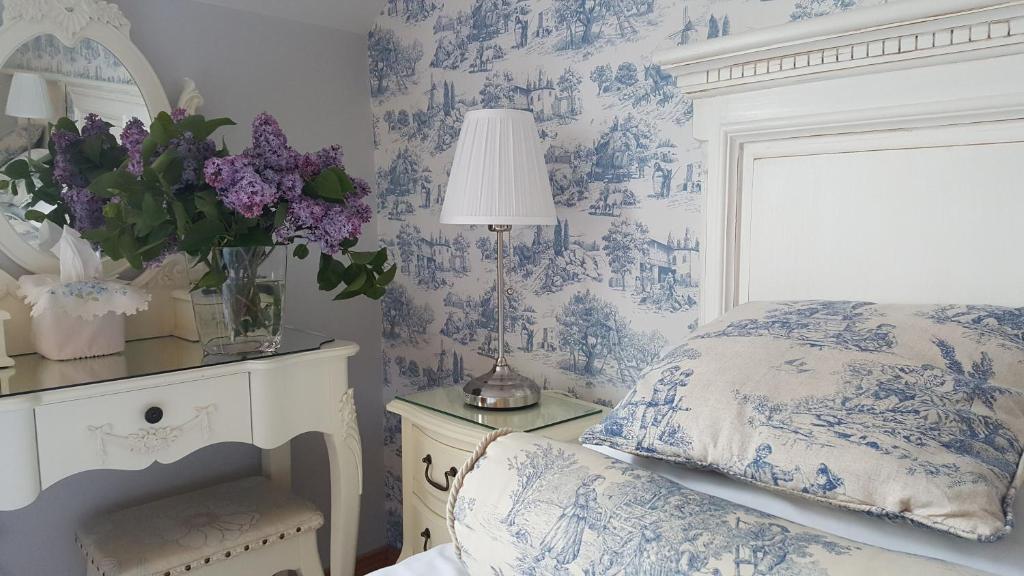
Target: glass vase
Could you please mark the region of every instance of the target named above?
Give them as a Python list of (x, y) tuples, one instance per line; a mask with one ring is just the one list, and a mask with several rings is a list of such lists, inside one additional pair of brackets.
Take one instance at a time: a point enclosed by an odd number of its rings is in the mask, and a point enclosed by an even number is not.
[(211, 266), (219, 268), (226, 279), (220, 287), (202, 288), (191, 292), (198, 336), (206, 354), (229, 355), (276, 351), (281, 343), (284, 315), (284, 305), (287, 264), (287, 247), (256, 246), (215, 249), (211, 255)]

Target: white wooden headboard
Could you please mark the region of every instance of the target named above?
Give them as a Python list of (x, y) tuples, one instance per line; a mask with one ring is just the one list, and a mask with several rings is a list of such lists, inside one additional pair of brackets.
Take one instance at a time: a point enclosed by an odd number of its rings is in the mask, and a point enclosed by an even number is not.
[(1024, 0), (904, 0), (897, 3), (716, 40), (659, 55), (656, 60), (695, 99), (694, 134), (707, 143), (706, 227), (701, 319), (704, 323), (745, 301), (775, 299), (862, 299), (885, 302), (1024, 304)]

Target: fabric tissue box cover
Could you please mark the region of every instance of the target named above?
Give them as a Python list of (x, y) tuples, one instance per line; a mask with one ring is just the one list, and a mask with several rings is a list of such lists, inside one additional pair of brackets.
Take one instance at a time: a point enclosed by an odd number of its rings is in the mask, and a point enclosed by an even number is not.
[(125, 316), (148, 309), (150, 294), (131, 286), (115, 281), (88, 280), (63, 283), (58, 277), (49, 275), (36, 275), (19, 278), (21, 294), (32, 308), (31, 317), (33, 343), (37, 352), (49, 359), (64, 360), (108, 355), (123, 351), (125, 344)]
[(453, 542), (469, 574), (572, 576), (736, 574), (843, 576), (927, 575), (936, 576), (984, 574), (965, 567), (863, 545), (802, 526), (685, 487), (670, 480), (577, 445), (552, 441), (534, 435), (501, 431), (488, 436), (462, 470), (450, 495), (448, 520)]
[(796, 494), (836, 506), (893, 519), (901, 519), (967, 538), (991, 543), (1012, 530), (1014, 497), (1021, 481), (1022, 440), (1024, 428), (1024, 307), (879, 305), (860, 302), (805, 301), (745, 304), (702, 328), (650, 370), (603, 422), (587, 431), (580, 441), (720, 472), (774, 490)]

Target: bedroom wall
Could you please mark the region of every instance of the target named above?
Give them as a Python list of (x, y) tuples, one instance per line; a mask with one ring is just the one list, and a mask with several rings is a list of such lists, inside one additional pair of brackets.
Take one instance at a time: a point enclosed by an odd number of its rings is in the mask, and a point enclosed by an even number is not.
[[(248, 138), (248, 124), (255, 114), (266, 109), (277, 115), (296, 147), (306, 150), (337, 142), (345, 146), (346, 162), (353, 174), (369, 179), (373, 176), (372, 134), (369, 107), (365, 35), (242, 12), (186, 0), (118, 0), (132, 24), (132, 37), (156, 70), (173, 103), (177, 98), (184, 75), (194, 79), (207, 100), (202, 112), (212, 116), (228, 115), (242, 125), (225, 132), (230, 147), (240, 149)], [(87, 516), (116, 507), (259, 471), (259, 451), (245, 445), (215, 446), (169, 466), (157, 465), (141, 472), (92, 472), (71, 478), (45, 491), (37, 502), (24, 510), (0, 513), (0, 576), (84, 574), (84, 569), (74, 541), (74, 528)], [(289, 323), (359, 342), (363, 349), (350, 366), (351, 381), (355, 388), (362, 434), (366, 446), (380, 446), (382, 430), (380, 336), (375, 327), (380, 325), (380, 305), (366, 300), (337, 304), (317, 292), (310, 264), (316, 257), (292, 266), (288, 300)], [(311, 497), (323, 509), (329, 509), (327, 456), (320, 436), (303, 436), (294, 452), (296, 491)], [(365, 551), (383, 544), (380, 450), (364, 450), (366, 476), (360, 549)], [(369, 245), (377, 245), (373, 224), (366, 231)]]
[[(384, 304), (384, 401), (400, 394), (458, 383), (489, 368), (496, 322), (493, 309), (494, 239), (484, 228), (440, 226), (438, 216), (462, 117), (470, 109), (511, 107), (534, 111), (545, 146), (559, 217), (559, 226), (514, 229), (508, 275), (513, 288), (508, 325), (513, 365), (547, 387), (606, 405), (616, 403), (667, 345), (679, 342), (696, 327), (701, 265), (704, 150), (690, 135), (691, 103), (662, 72), (648, 65), (653, 52), (676, 45), (880, 3), (886, 0), (598, 0), (582, 3), (566, 0), (386, 0), (385, 10), (370, 35), (370, 89), (374, 114), (380, 237), (402, 261), (401, 272)], [(401, 540), (400, 422), (389, 414), (385, 418), (388, 541), (397, 545)], [(575, 13), (580, 5), (594, 8), (590, 27)]]

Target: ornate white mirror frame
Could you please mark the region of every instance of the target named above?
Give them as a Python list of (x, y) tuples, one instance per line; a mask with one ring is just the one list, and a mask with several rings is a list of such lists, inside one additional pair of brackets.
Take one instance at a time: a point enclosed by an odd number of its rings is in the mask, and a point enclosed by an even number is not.
[[(20, 46), (38, 36), (51, 35), (67, 46), (75, 46), (85, 38), (95, 41), (111, 52), (130, 73), (152, 116), (171, 109), (167, 95), (155, 71), (130, 37), (130, 23), (117, 5), (101, 0), (4, 0), (0, 30), (0, 62), (5, 62)], [(187, 285), (187, 265), (183, 256), (174, 256), (157, 268), (148, 270), (133, 280), (132, 284), (143, 287), (154, 295), (150, 310), (129, 319), (128, 339), (176, 334), (189, 337), (194, 329), (188, 322), (191, 315), (187, 297), (180, 289)], [(29, 334), (28, 308), (17, 295), (17, 281), (10, 273), (0, 268), (0, 325), (7, 319), (7, 351), (12, 354), (32, 352)], [(23, 241), (5, 219), (0, 218), (0, 249), (10, 260), (30, 273), (59, 273), (59, 262), (53, 254), (36, 249)], [(185, 77), (183, 91), (176, 104), (193, 114), (204, 102), (193, 81)], [(122, 262), (105, 262), (105, 272), (116, 275), (128, 266)], [(0, 367), (4, 364), (4, 341), (0, 335)]]

